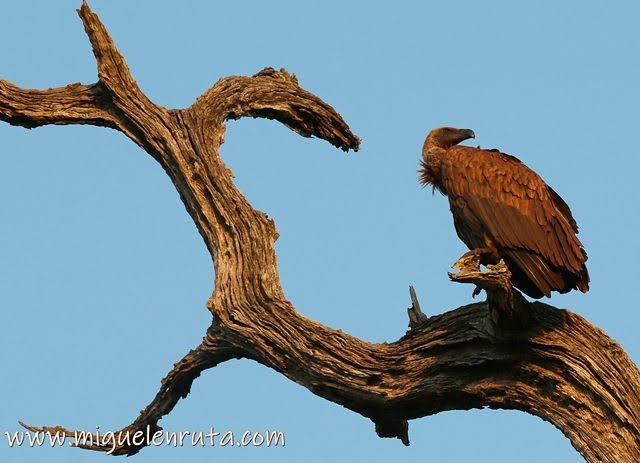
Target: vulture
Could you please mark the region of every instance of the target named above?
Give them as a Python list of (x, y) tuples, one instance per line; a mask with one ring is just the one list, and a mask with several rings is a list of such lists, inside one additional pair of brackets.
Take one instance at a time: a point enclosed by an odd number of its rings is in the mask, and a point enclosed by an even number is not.
[(502, 258), (512, 275), (512, 285), (533, 298), (550, 297), (552, 291), (563, 293), (576, 289), (586, 293), (589, 288), (589, 276), (585, 263), (588, 257), (577, 235), (578, 227), (566, 202), (537, 174), (515, 157), (493, 149), (484, 149), (460, 145), (462, 141), (475, 137), (473, 130), (442, 127), (431, 131), (424, 142), (419, 180), (422, 185), (430, 185), (448, 198), (457, 235), (474, 254), (478, 255), (483, 265), (496, 263)]

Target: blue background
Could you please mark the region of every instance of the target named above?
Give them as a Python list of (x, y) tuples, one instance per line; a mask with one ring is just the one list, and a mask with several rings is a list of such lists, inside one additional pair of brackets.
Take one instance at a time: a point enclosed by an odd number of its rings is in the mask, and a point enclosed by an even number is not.
[[(304, 315), (372, 342), (397, 340), (407, 329), (408, 285), (414, 284), (426, 313), (439, 313), (470, 302), (470, 287), (447, 282), (448, 267), (466, 250), (455, 234), (446, 199), (416, 185), (418, 161), (423, 140), (430, 127), (450, 125), (475, 129), (477, 143), (516, 155), (542, 175), (571, 205), (589, 255), (592, 290), (587, 294), (554, 295), (550, 303), (579, 312), (616, 339), (636, 362), (640, 359), (634, 266), (638, 259), (638, 129), (640, 40), (637, 31), (639, 2), (415, 2), (394, 5), (370, 2), (137, 2), (93, 0), (92, 5), (114, 38), (142, 89), (157, 103), (172, 108), (185, 107), (219, 78), (233, 74), (253, 74), (267, 65), (297, 73), (301, 85), (333, 105), (363, 140), (361, 152), (346, 155), (322, 140), (302, 138), (274, 121), (246, 119), (229, 124), (222, 155), (236, 175), (237, 183), (254, 206), (274, 217), (281, 236), (276, 245), (285, 294)], [(157, 392), (160, 380), (177, 360), (198, 343), (211, 317), (203, 306), (212, 289), (213, 268), (203, 242), (161, 167), (118, 131), (85, 126), (45, 127), (30, 131), (0, 123), (0, 349), (4, 380), (0, 382), (0, 461), (107, 461), (107, 456), (75, 449), (9, 448), (3, 434), (20, 430), (16, 421), (102, 431), (127, 425)], [(450, 412), (410, 422), (411, 447), (376, 437), (371, 421), (324, 400), (251, 360), (232, 361), (203, 373), (188, 396), (160, 423), (166, 430), (282, 430), (286, 436), (285, 448), (145, 448), (134, 461), (189, 461), (380, 461), (497, 462), (583, 461), (559, 431), (538, 418), (517, 412), (491, 411)], [(0, 44), (0, 77), (24, 87), (43, 88), (96, 80), (95, 62), (76, 10), (80, 0), (4, 2)]]

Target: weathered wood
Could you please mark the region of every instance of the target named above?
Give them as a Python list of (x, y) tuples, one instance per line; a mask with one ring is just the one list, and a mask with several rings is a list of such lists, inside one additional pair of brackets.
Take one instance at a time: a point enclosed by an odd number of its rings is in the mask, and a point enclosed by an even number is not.
[(511, 284), (511, 273), (502, 259), (495, 265), (488, 265), (487, 270), (481, 270), (481, 258), (474, 250), (463, 255), (452, 267), (460, 273), (449, 273), (449, 277), (453, 281), (461, 283), (471, 283), (476, 285), (472, 294), (473, 298), (483, 290), (487, 292), (487, 304), (489, 309), (490, 317), (496, 328), (506, 335), (511, 330), (520, 331), (526, 328), (531, 321), (529, 303)]
[(410, 298), (412, 302), (412, 306), (409, 308), (407, 310), (409, 318), (409, 328), (413, 329), (417, 327), (422, 323), (427, 320), (428, 317), (422, 312), (415, 290), (413, 286), (409, 286)]
[[(561, 430), (588, 462), (640, 462), (640, 373), (622, 349), (602, 331), (576, 314), (540, 303), (504, 299), (503, 286), (492, 286), (491, 280), (501, 274), (463, 274), (456, 277), (488, 288), (489, 301), (472, 304), (419, 321), (401, 340), (387, 344), (371, 344), (301, 316), (286, 298), (280, 284), (274, 243), (278, 235), (274, 222), (263, 213), (254, 209), (234, 185), (231, 174), (218, 153), (225, 134), (225, 121), (246, 116), (276, 119), (302, 135), (319, 137), (344, 150), (357, 150), (360, 142), (337, 112), (317, 97), (301, 88), (293, 74), (268, 68), (251, 77), (232, 76), (220, 80), (188, 109), (170, 110), (153, 103), (139, 89), (124, 60), (96, 15), (85, 2), (79, 11), (97, 61), (99, 82), (92, 85), (74, 84), (60, 89), (26, 90), (0, 80), (0, 119), (27, 128), (47, 124), (89, 124), (111, 127), (124, 133), (159, 162), (172, 180), (212, 256), (215, 267), (215, 290), (206, 305), (214, 318), (202, 343), (178, 362), (163, 381), (159, 393), (134, 422), (121, 431), (156, 430), (160, 418), (170, 412), (179, 399), (186, 397), (193, 381), (203, 371), (231, 358), (251, 358), (277, 371), (321, 397), (340, 404), (374, 421), (379, 436), (400, 438), (408, 445), (408, 421), (448, 410), (489, 407), (521, 410), (546, 419)], [(518, 329), (503, 330), (500, 307), (528, 314)], [(134, 454), (144, 445), (118, 445), (113, 454)], [(25, 427), (32, 430), (72, 432), (59, 427)], [(88, 449), (108, 451), (110, 446), (93, 445)]]

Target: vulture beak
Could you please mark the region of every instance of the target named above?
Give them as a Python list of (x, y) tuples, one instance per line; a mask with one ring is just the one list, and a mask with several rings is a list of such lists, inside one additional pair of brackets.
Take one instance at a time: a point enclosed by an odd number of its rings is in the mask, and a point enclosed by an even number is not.
[(475, 134), (473, 130), (467, 129), (462, 129), (461, 131), (460, 129), (461, 135), (462, 135), (466, 138), (463, 139), (475, 138)]

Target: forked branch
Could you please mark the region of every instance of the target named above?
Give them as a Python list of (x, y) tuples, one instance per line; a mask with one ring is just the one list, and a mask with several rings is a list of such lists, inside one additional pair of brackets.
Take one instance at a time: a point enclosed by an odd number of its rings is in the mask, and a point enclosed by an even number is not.
[[(488, 290), (488, 302), (468, 305), (441, 315), (422, 317), (416, 297), (412, 305), (412, 329), (398, 341), (388, 344), (371, 344), (301, 316), (286, 298), (280, 283), (274, 244), (278, 234), (274, 223), (263, 213), (254, 209), (236, 187), (218, 151), (225, 134), (225, 121), (245, 116), (275, 119), (304, 136), (320, 137), (345, 150), (358, 148), (360, 142), (337, 112), (322, 100), (300, 87), (294, 75), (268, 68), (250, 77), (230, 76), (219, 81), (187, 109), (169, 110), (150, 101), (141, 91), (102, 23), (85, 2), (79, 12), (97, 60), (99, 81), (92, 85), (74, 84), (61, 89), (25, 90), (0, 80), (0, 118), (16, 126), (35, 127), (46, 124), (91, 124), (119, 129), (159, 162), (172, 180), (212, 256), (215, 267), (215, 290), (206, 304), (214, 319), (202, 344), (179, 361), (163, 381), (159, 392), (133, 423), (119, 432), (161, 429), (157, 422), (188, 394), (192, 382), (204, 370), (232, 358), (251, 358), (277, 371), (321, 397), (340, 404), (372, 420), (379, 436), (399, 438), (408, 445), (408, 421), (447, 410), (489, 407), (523, 410), (557, 425), (589, 463), (640, 462), (640, 373), (620, 347), (604, 333), (579, 316), (541, 303), (527, 303), (506, 284), (500, 266), (482, 272), (467, 261), (453, 279), (474, 283)], [(113, 454), (133, 454), (149, 443), (118, 445)], [(509, 320), (527, 321), (505, 329), (504, 313)], [(27, 426), (31, 430), (69, 431), (60, 427), (42, 428)], [(88, 445), (93, 450), (110, 451), (110, 445)]]

